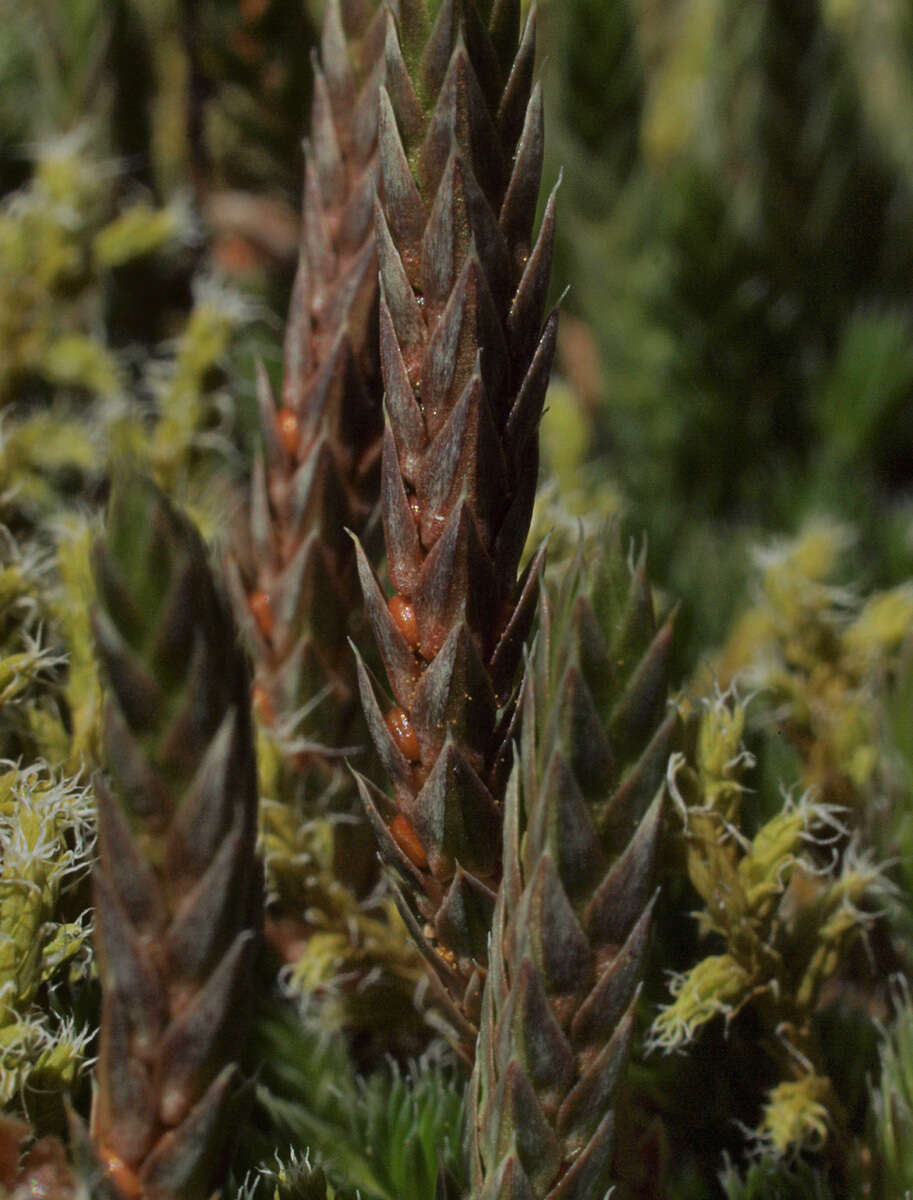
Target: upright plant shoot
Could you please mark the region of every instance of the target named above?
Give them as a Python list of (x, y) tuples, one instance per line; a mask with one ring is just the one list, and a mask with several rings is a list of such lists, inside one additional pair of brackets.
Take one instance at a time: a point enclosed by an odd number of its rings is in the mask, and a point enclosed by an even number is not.
[(501, 797), (507, 759), (504, 749), (519, 661), (536, 602), (538, 560), (518, 578), (538, 471), (537, 431), (554, 347), (557, 317), (543, 318), (553, 240), (555, 199), (550, 199), (537, 237), (533, 233), (542, 162), (543, 126), (541, 90), (533, 85), (536, 9), (521, 27), (520, 0), (446, 0), (438, 6), (423, 0), (388, 11), (379, 122), (380, 192), (376, 221), (381, 284), (380, 345), (386, 403), (382, 474), (382, 498), (389, 578), (396, 595), (388, 599), (359, 552), (362, 586), (392, 695), (384, 696), (362, 664), (359, 669), (363, 703), (374, 741), (392, 784), (392, 800), (362, 778), (360, 785), (386, 853), (404, 880), (403, 911), (430, 960), (472, 1022), (475, 1015), (500, 864)]
[(98, 603), (94, 618), (97, 651), (109, 688), (105, 717), (105, 748), (112, 786), (99, 783), (99, 856), (94, 877), (97, 958), (102, 989), (102, 1017), (92, 1134), (98, 1155), (121, 1194), (146, 1200), (204, 1200), (218, 1183), (238, 1080), (237, 1056), (249, 1006), (248, 984), (262, 909), (261, 871), (255, 856), (257, 791), (249, 707), (249, 678), (227, 604), (214, 584), (200, 536), (151, 483), (137, 479), (116, 484), (106, 534), (94, 553)]

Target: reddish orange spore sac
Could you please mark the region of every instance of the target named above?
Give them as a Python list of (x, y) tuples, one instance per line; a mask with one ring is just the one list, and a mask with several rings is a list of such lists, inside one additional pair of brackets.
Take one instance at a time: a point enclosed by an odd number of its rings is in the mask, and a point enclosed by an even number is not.
[(301, 429), (299, 417), (292, 408), (282, 407), (276, 415), (276, 430), (279, 441), (288, 454), (293, 457), (297, 454), (300, 445)]
[(125, 1200), (142, 1200), (143, 1190), (141, 1182), (135, 1171), (113, 1151), (101, 1146), (99, 1150), (99, 1157), (107, 1175)]
[(249, 607), (252, 615), (262, 635), (267, 639), (271, 639), (275, 628), (275, 620), (270, 597), (265, 591), (257, 590), (249, 596)]
[(256, 684), (252, 690), (251, 699), (253, 708), (259, 720), (266, 725), (272, 725), (275, 715), (273, 704), (268, 691), (262, 684)]
[(409, 645), (414, 649), (419, 643), (419, 633), (415, 613), (411, 604), (397, 593), (388, 601), (388, 608), (395, 623)]
[(397, 845), (410, 860), (420, 869), (428, 869), (428, 858), (412, 824), (404, 814), (398, 813), (389, 827), (390, 833)]
[(386, 722), (392, 736), (398, 747), (406, 759), (411, 762), (419, 762), (420, 754), (417, 738), (411, 724), (408, 714), (404, 709), (398, 707), (393, 709), (387, 714)]

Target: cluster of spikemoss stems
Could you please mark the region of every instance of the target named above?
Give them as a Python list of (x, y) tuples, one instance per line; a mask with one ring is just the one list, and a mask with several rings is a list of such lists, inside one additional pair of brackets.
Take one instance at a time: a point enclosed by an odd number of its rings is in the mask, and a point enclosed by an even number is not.
[[(543, 150), (542, 95), (533, 84), (536, 10), (523, 23), (520, 3), (446, 0), (381, 10), (372, 22), (362, 5), (328, 7), (306, 179), (301, 262), (289, 320), (282, 405), (277, 409), (261, 377), (266, 459), (256, 469), (251, 510), (252, 559), (239, 556), (235, 590), (250, 618), (260, 678), (254, 698), (265, 721), (290, 721), (325, 691), (332, 739), (347, 727), (344, 647), (353, 559), (393, 698), (357, 658), (358, 684), (371, 737), (392, 784), (392, 799), (361, 774), (357, 782), (385, 854), (398, 871), (400, 910), (447, 991), (467, 1048), (483, 1018), (472, 1136), (473, 1194), (588, 1197), (611, 1181), (615, 1094), (629, 1044), (647, 937), (662, 782), (675, 720), (664, 714), (669, 626), (657, 629), (642, 563), (630, 573), (616, 532), (585, 596), (579, 559), (553, 630), (547, 610), (520, 706), (517, 674), (538, 601), (541, 554), (520, 572), (538, 474), (537, 432), (554, 348), (556, 315), (544, 320), (555, 218), (553, 197), (534, 237)], [(104, 1011), (94, 1138), (115, 1185), (127, 1194), (202, 1196), (215, 1178), (235, 1074), (225, 1037), (231, 1003), (240, 1002), (257, 893), (250, 849), (253, 784), (244, 672), (226, 648), (233, 636), (194, 533), (151, 488), (143, 486), (117, 497), (97, 571), (101, 598), (96, 635), (111, 687), (107, 747), (121, 800), (101, 790), (101, 858), (96, 880)], [(365, 526), (378, 438), (372, 425), (374, 256), (380, 267), (379, 356), (387, 405), (379, 486), (393, 599), (387, 599), (362, 544), (347, 546), (344, 525)], [(509, 837), (502, 883), (502, 818), (513, 740), (522, 723), (523, 740), (507, 807)], [(328, 755), (331, 744), (311, 743), (299, 765)], [(224, 789), (239, 773), (246, 784), (234, 802)], [(492, 913), (497, 914), (491, 973), (486, 976)]]

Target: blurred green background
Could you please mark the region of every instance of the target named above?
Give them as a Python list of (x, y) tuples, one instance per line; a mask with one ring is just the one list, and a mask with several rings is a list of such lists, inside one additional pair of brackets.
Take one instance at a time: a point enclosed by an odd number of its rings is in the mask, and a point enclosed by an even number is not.
[(748, 5), (726, 0), (662, 0), (658, 3), (576, 1), (550, 5), (552, 158), (566, 170), (559, 276), (570, 282), (562, 370), (572, 382), (583, 360), (576, 339), (586, 342), (599, 372), (585, 382), (588, 443), (600, 476), (616, 482), (636, 524), (650, 531), (652, 568), (684, 604), (686, 665), (722, 635), (745, 578), (745, 546), (767, 532), (793, 533), (813, 515), (825, 513), (851, 521), (859, 535), (856, 569), (869, 585), (894, 582), (910, 574), (913, 426), (909, 283), (913, 240), (910, 117), (913, 100), (913, 14), (906, 3), (857, 4), (849, 0), (774, 0)]

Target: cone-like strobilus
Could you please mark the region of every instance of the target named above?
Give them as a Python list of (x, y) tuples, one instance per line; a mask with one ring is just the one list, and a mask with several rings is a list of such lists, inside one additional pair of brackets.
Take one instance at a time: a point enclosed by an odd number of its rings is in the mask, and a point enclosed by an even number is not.
[[(306, 767), (351, 739), (359, 708), (349, 641), (352, 617), (362, 609), (349, 528), (363, 534), (377, 508), (382, 421), (381, 388), (377, 338), (377, 263), (374, 232), (378, 87), (383, 71), (384, 20), (374, 0), (328, 0), (322, 34), (322, 68), (316, 64), (310, 137), (306, 145), (300, 257), (287, 323), (281, 403), (276, 404), (264, 371), (258, 382), (265, 456), (255, 463), (248, 530), (231, 576), (238, 609), (245, 613), (255, 658), (257, 708), (261, 717), (306, 745), (295, 761)], [(296, 729), (296, 714), (320, 697), (310, 713), (307, 728)]]
[(585, 571), (580, 557), (553, 610), (544, 601), (542, 621), (524, 685), (522, 731), (505, 803), (504, 874), (493, 921), (492, 943), (469, 1106), (470, 1165), (474, 1200), (595, 1199), (606, 1195), (610, 1185), (615, 1100), (633, 1031), (635, 1007), (647, 947), (664, 781), (677, 718), (666, 707), (670, 622), (657, 630), (643, 561), (630, 573), (615, 529), (601, 561)]
[(544, 145), (541, 88), (533, 84), (536, 10), (521, 27), (521, 0), (405, 0), (388, 16), (379, 119), (380, 194), (376, 234), (381, 281), (380, 342), (386, 410), (382, 471), (382, 499), (389, 577), (396, 595), (386, 598), (360, 552), (359, 565), (368, 612), (386, 668), (389, 700), (360, 664), (361, 694), (374, 741), (392, 784), (392, 800), (364, 780), (359, 783), (386, 853), (403, 878), (402, 910), (430, 960), (472, 1021), (477, 1010), (489, 926), (501, 865), (501, 796), (506, 775), (505, 737), (522, 651), (537, 599), (538, 559), (517, 579), (539, 469), (537, 431), (554, 347), (557, 316), (543, 320), (553, 241), (554, 199), (549, 200), (537, 237), (534, 227)]
[(92, 1133), (97, 1155), (124, 1196), (160, 1200), (193, 1200), (209, 1196), (218, 1182), (238, 1093), (237, 1056), (244, 1036), (250, 973), (262, 917), (262, 874), (256, 855), (256, 773), (249, 712), (249, 677), (227, 602), (215, 586), (201, 537), (149, 481), (135, 478), (115, 483), (105, 539), (96, 547), (94, 562), (98, 599), (94, 622), (97, 651), (108, 686), (104, 741), (112, 785), (98, 784), (99, 855), (94, 877), (97, 955), (102, 993), (102, 1016)]

